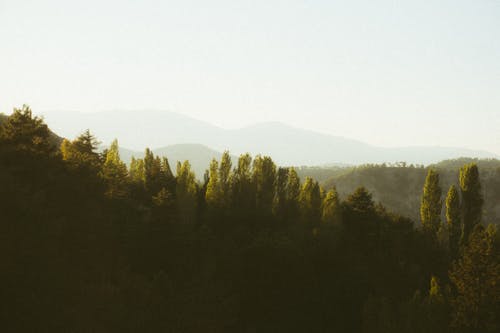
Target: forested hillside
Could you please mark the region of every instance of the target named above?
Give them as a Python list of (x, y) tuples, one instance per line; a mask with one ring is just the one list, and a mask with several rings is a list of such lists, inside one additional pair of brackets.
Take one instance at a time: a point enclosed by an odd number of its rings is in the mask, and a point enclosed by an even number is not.
[[(473, 163), (457, 166), (457, 185), (448, 189), (448, 176), (437, 167), (426, 170), (415, 167), (415, 187), (419, 187), (420, 206), (414, 208), (423, 218), (419, 221), (396, 214), (384, 207), (384, 197), (373, 198), (368, 188), (360, 187), (344, 196), (310, 178), (300, 179), (295, 168), (278, 168), (270, 157), (241, 155), (234, 164), (228, 152), (212, 162), (202, 182), (197, 181), (188, 160), (173, 166), (147, 148), (143, 158), (133, 159), (129, 168), (120, 158), (116, 140), (105, 152), (97, 153), (97, 139), (88, 130), (72, 140), (54, 141), (48, 128), (27, 106), (15, 112), (0, 125), (0, 263), (0, 327), (3, 332), (462, 332), (499, 332), (500, 325), (500, 237), (496, 227), (483, 215), (491, 182), (484, 183), (481, 166)], [(395, 196), (411, 196), (405, 168), (398, 168), (401, 179), (387, 185)]]
[[(365, 165), (357, 167), (339, 168), (302, 168), (298, 170), (299, 174), (316, 178), (327, 190), (335, 186), (340, 196), (344, 198), (359, 186), (365, 186), (373, 195), (375, 201), (379, 201), (391, 210), (409, 217), (415, 220), (419, 220), (419, 209), (422, 189), (429, 168), (435, 168), (440, 173), (442, 187), (446, 189), (453, 184), (458, 185), (459, 179), (459, 168), (465, 164), (476, 163), (481, 171), (482, 194), (485, 199), (483, 210), (484, 221), (500, 224), (500, 161), (496, 160), (461, 158), (462, 159), (448, 160), (425, 168), (421, 166), (408, 165), (404, 163), (400, 163), (392, 165)], [(442, 199), (444, 200), (446, 193), (442, 192)]]

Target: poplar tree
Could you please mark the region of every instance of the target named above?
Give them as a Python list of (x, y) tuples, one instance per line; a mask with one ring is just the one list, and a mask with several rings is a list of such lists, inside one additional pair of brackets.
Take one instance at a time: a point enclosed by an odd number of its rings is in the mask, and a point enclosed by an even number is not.
[(429, 169), (425, 182), (423, 190), (423, 194), (421, 202), (420, 212), (422, 225), (423, 229), (433, 235), (436, 235), (441, 225), (441, 220), (442, 202), (441, 198), (442, 192), (439, 182), (439, 174), (433, 169)]
[(240, 155), (237, 165), (231, 178), (231, 193), (233, 210), (240, 216), (248, 216), (249, 213), (254, 210), (255, 204), (255, 194), (254, 185), (252, 181), (252, 158), (248, 153)]
[(460, 169), (459, 180), (462, 199), (462, 215), (463, 221), (462, 244), (466, 244), (472, 231), (476, 225), (480, 224), (482, 216), (483, 198), (480, 181), (478, 168), (476, 164), (472, 163), (464, 166)]
[(288, 216), (291, 218), (295, 218), (299, 216), (299, 207), (298, 205), (301, 187), (301, 183), (296, 171), (293, 167), (289, 168), (288, 177), (287, 187), (286, 192), (287, 208)]
[(340, 206), (337, 192), (335, 187), (327, 192), (322, 204), (322, 210), (321, 219), (324, 224), (329, 225), (334, 225), (339, 223), (340, 213)]
[(446, 216), (448, 229), (450, 250), (453, 257), (457, 255), (459, 247), (461, 233), (462, 231), (461, 221), (460, 202), (459, 193), (455, 185), (451, 185), (448, 192), (446, 199)]
[(311, 178), (307, 177), (301, 189), (299, 196), (299, 204), (302, 216), (304, 221), (313, 225), (317, 225), (320, 219), (321, 199), (321, 194), (319, 184)]
[(221, 195), (219, 177), (219, 165), (216, 159), (212, 159), (209, 169), (209, 177), (205, 195), (205, 200), (210, 208), (220, 208), (221, 200)]
[(231, 184), (230, 184), (232, 173), (231, 175), (232, 165), (231, 157), (228, 151), (224, 151), (219, 166), (219, 183), (220, 199), (220, 203), (223, 208), (228, 208), (230, 204), (231, 190), (230, 192)]
[(263, 157), (259, 155), (255, 159), (253, 165), (253, 181), (255, 186), (256, 196), (256, 206), (257, 210), (265, 215), (271, 214), (273, 201), (275, 194), (275, 189), (276, 167), (274, 163), (270, 157), (266, 156)]
[(135, 159), (133, 156), (131, 162), (130, 166), (130, 170), (129, 172), (131, 180), (135, 183), (143, 185), (145, 180), (144, 169), (144, 160), (142, 159)]
[(285, 220), (287, 216), (287, 189), (289, 170), (286, 168), (279, 167), (278, 169), (276, 181), (276, 193), (273, 204), (273, 214), (281, 221)]
[(195, 175), (191, 168), (189, 161), (185, 161), (181, 164), (179, 161), (177, 164), (176, 187), (176, 196), (179, 212), (181, 217), (185, 223), (193, 223), (196, 215), (197, 207), (197, 199), (198, 187), (196, 181)]

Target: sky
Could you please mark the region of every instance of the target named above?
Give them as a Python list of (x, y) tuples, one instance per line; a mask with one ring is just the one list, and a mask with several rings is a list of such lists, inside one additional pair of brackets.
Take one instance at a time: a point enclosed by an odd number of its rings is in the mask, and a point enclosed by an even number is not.
[(337, 1), (309, 0), (194, 1), (114, 0), (57, 1), (53, 0), (0, 0), (0, 112), (10, 113), (13, 107), (28, 103), (37, 115), (60, 109), (66, 112), (94, 112), (108, 110), (167, 110), (183, 114), (227, 128), (235, 128), (266, 121), (279, 121), (295, 126), (360, 140), (376, 145), (389, 147), (415, 145), (452, 146), (488, 150), (500, 155), (500, 0)]

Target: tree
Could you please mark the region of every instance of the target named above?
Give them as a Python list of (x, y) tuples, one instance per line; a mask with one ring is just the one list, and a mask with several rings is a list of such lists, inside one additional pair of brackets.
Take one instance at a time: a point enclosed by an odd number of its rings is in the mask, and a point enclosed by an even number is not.
[(144, 160), (142, 159), (136, 159), (132, 157), (131, 161), (129, 174), (131, 179), (134, 183), (141, 184), (143, 185), (145, 180), (144, 167)]
[(184, 223), (193, 223), (196, 216), (197, 206), (197, 199), (198, 187), (196, 181), (195, 175), (191, 169), (191, 165), (187, 160), (182, 163), (178, 162), (177, 165), (176, 188), (176, 198), (180, 215)]
[(144, 164), (144, 183), (146, 191), (151, 194), (156, 193), (163, 187), (161, 183), (161, 171), (162, 167), (161, 165), (161, 161), (159, 157), (154, 155), (152, 151), (147, 147), (145, 151)]
[(272, 211), (273, 200), (275, 195), (275, 189), (276, 167), (274, 163), (270, 157), (266, 156), (263, 157), (259, 155), (255, 159), (253, 163), (253, 182), (255, 186), (256, 196), (256, 207), (259, 213), (266, 215), (270, 215)]
[(13, 113), (0, 125), (0, 143), (12, 149), (20, 151), (28, 151), (32, 153), (45, 154), (49, 154), (55, 152), (55, 148), (51, 142), (51, 134), (47, 126), (41, 118), (37, 117), (33, 117), (31, 109), (27, 105), (23, 105), (21, 109), (14, 108)]
[(296, 171), (293, 167), (289, 169), (288, 176), (288, 180), (286, 190), (287, 211), (289, 219), (293, 219), (299, 217), (299, 207), (298, 205), (301, 188), (301, 183)]
[(280, 167), (278, 169), (276, 181), (276, 193), (273, 204), (273, 213), (277, 218), (281, 222), (285, 221), (287, 217), (287, 191), (288, 177), (289, 173), (288, 168), (284, 168)]
[(425, 182), (423, 190), (423, 195), (422, 197), (420, 211), (422, 226), (424, 230), (435, 236), (440, 228), (441, 224), (441, 218), (442, 202), (441, 198), (442, 192), (439, 182), (439, 174), (433, 169), (429, 169)]
[(209, 169), (209, 177), (205, 195), (205, 199), (209, 207), (213, 209), (218, 209), (225, 210), (229, 209), (231, 194), (231, 184), (232, 176), (231, 172), (232, 162), (229, 154), (226, 150), (222, 156), (220, 164), (214, 158), (211, 162)]
[(231, 190), (231, 183), (230, 183), (232, 175), (231, 170), (232, 172), (232, 164), (231, 157), (228, 151), (224, 151), (223, 156), (222, 154), (221, 161), (219, 167), (219, 181), (220, 185), (221, 205), (226, 209), (228, 209), (230, 204)]
[(254, 211), (255, 203), (255, 191), (254, 184), (252, 181), (252, 171), (251, 173), (252, 160), (251, 156), (248, 154), (243, 154), (239, 157), (237, 165), (231, 178), (232, 211), (239, 217), (248, 217), (250, 213)]
[(152, 200), (153, 204), (157, 207), (168, 209), (172, 208), (173, 199), (172, 195), (166, 188), (162, 188), (157, 194), (152, 196)]
[(500, 312), (500, 261), (500, 250), (498, 242), (496, 229), (492, 224), (486, 229), (478, 223), (471, 234), (468, 243), (465, 247), (462, 256), (452, 267), (449, 273), (450, 279), (457, 291), (457, 295), (452, 303), (453, 311), (453, 325), (457, 328), (475, 332), (498, 332), (500, 328), (500, 322), (498, 316)]
[(324, 199), (323, 198), (322, 208), (321, 221), (326, 225), (334, 225), (339, 223), (340, 215), (340, 206), (337, 192), (335, 187), (328, 191)]
[(307, 177), (301, 189), (299, 197), (299, 205), (301, 210), (301, 214), (304, 221), (313, 225), (314, 226), (318, 226), (321, 214), (320, 210), (321, 208), (321, 194), (319, 184), (311, 178)]
[(162, 188), (165, 188), (171, 193), (175, 192), (175, 177), (173, 174), (167, 157), (163, 157), (161, 161), (160, 176), (160, 181)]
[(209, 177), (206, 191), (205, 195), (205, 199), (209, 207), (213, 209), (217, 209), (221, 207), (221, 194), (219, 178), (219, 165), (216, 159), (212, 159), (209, 169)]
[(358, 213), (372, 213), (375, 209), (375, 205), (371, 193), (369, 193), (365, 187), (359, 187), (350, 195), (346, 198), (345, 204), (348, 205), (351, 210)]
[(68, 140), (63, 140), (60, 148), (63, 160), (67, 161), (71, 165), (77, 168), (90, 170), (97, 173), (101, 165), (101, 160), (99, 155), (96, 150), (98, 149), (99, 142), (91, 132), (88, 129), (70, 143)]
[(458, 253), (459, 246), (461, 233), (461, 221), (460, 202), (459, 193), (455, 185), (451, 185), (448, 192), (446, 199), (446, 215), (449, 237), (449, 244), (452, 257), (455, 257)]
[(128, 174), (126, 165), (120, 160), (118, 142), (115, 138), (106, 154), (106, 158), (101, 171), (101, 177), (105, 180), (107, 187), (105, 195), (111, 198), (122, 198), (126, 197), (129, 191), (128, 186)]
[(96, 154), (95, 152), (97, 149), (100, 143), (96, 138), (90, 131), (91, 130), (87, 129), (79, 136), (72, 143), (74, 147), (78, 152), (88, 154)]
[(462, 244), (465, 245), (468, 241), (470, 234), (476, 225), (478, 225), (481, 221), (482, 216), (483, 196), (482, 194), (478, 168), (476, 164), (472, 163), (464, 166), (460, 169), (459, 179), (462, 198), (462, 215), (463, 221)]

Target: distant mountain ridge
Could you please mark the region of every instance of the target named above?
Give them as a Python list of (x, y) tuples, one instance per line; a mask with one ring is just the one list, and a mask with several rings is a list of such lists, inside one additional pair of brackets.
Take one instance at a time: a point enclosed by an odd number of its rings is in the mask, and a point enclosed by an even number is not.
[(143, 151), (146, 146), (155, 149), (180, 144), (199, 144), (219, 152), (228, 150), (235, 155), (248, 152), (254, 155), (259, 154), (269, 155), (280, 165), (322, 165), (334, 163), (359, 164), (405, 161), (409, 163), (430, 164), (446, 159), (462, 157), (489, 158), (499, 157), (494, 154), (484, 151), (459, 148), (437, 147), (415, 147), (385, 148), (373, 146), (359, 141), (292, 127), (281, 123), (261, 123), (238, 129), (225, 129), (177, 113), (160, 111), (109, 111), (100, 113), (47, 112), (43, 115), (50, 128), (60, 135), (71, 138), (88, 128), (104, 143), (110, 143), (116, 136), (121, 146), (136, 151)]

